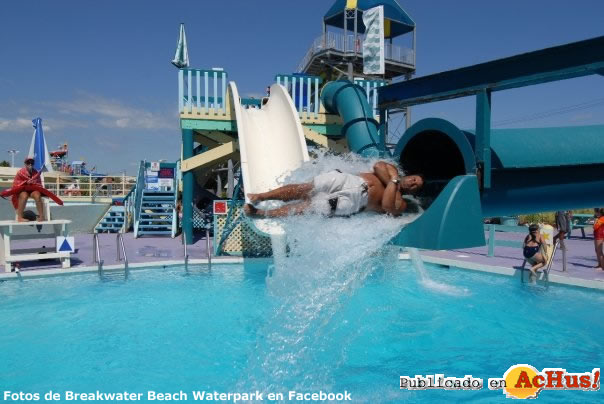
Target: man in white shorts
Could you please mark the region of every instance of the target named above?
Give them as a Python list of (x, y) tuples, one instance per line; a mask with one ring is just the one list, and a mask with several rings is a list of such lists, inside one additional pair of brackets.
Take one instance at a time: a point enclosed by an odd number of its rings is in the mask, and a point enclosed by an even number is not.
[[(330, 216), (348, 216), (366, 210), (398, 216), (408, 207), (401, 195), (416, 192), (423, 186), (424, 181), (422, 175), (411, 175), (400, 178), (397, 166), (381, 161), (375, 164), (373, 173), (362, 173), (355, 175), (344, 173), (336, 170), (318, 175), (311, 182), (299, 184), (290, 184), (267, 192), (255, 194), (248, 194), (250, 202), (243, 207), (246, 215), (256, 217), (279, 217), (294, 214), (301, 214), (309, 211)], [(268, 210), (257, 209), (254, 205), (264, 200), (299, 201), (301, 202), (285, 205), (279, 208)]]

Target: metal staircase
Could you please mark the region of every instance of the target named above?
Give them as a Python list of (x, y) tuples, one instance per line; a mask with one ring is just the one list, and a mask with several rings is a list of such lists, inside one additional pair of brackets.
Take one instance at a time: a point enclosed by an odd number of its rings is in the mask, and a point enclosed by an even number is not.
[(135, 237), (148, 236), (166, 236), (175, 237), (177, 229), (176, 198), (177, 198), (176, 187), (176, 177), (175, 173), (177, 169), (176, 164), (170, 163), (161, 163), (159, 172), (163, 173), (172, 171), (172, 177), (170, 178), (163, 175), (163, 180), (171, 180), (172, 186), (158, 185), (148, 176), (150, 166), (149, 162), (142, 161), (139, 170), (134, 211), (135, 215), (134, 222), (134, 233)]
[(125, 219), (125, 210), (124, 206), (111, 206), (110, 208), (96, 226), (94, 230), (95, 233), (119, 233), (124, 231)]

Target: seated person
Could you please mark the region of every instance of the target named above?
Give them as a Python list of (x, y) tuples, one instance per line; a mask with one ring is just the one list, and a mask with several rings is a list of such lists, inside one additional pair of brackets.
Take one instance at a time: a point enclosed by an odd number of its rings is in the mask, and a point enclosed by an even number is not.
[(545, 243), (539, 231), (539, 227), (536, 223), (529, 226), (529, 234), (525, 237), (523, 245), (523, 254), (525, 259), (531, 265), (530, 272), (536, 277), (536, 271), (546, 265), (546, 257), (543, 250)]
[[(312, 181), (307, 183), (286, 185), (271, 191), (255, 194), (248, 194), (250, 202), (244, 206), (245, 215), (257, 217), (278, 217), (310, 211), (323, 214), (327, 216), (348, 216), (366, 210), (398, 216), (408, 207), (402, 195), (406, 193), (414, 193), (420, 190), (424, 183), (422, 175), (411, 175), (400, 178), (397, 166), (381, 161), (375, 164), (371, 173), (347, 174), (336, 170), (318, 175)], [(260, 210), (253, 205), (264, 200), (301, 201), (296, 203), (269, 210)]]
[[(41, 173), (34, 169), (34, 159), (31, 157), (27, 157), (24, 162), (25, 166), (19, 170), (15, 176), (13, 183), (13, 188), (19, 187), (25, 185), (33, 184), (41, 186)], [(38, 213), (38, 221), (44, 221), (44, 213), (41, 193), (38, 191), (22, 191), (18, 194), (17, 211), (17, 221), (22, 222), (26, 222), (30, 220), (24, 218), (23, 214), (28, 198), (32, 198), (35, 202)]]

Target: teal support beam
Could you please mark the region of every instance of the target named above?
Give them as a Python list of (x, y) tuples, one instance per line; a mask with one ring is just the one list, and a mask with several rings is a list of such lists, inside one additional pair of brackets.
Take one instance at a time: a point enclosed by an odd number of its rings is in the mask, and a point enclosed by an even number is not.
[(601, 73), (604, 69), (604, 36), (527, 53), (453, 70), (399, 82), (378, 88), (378, 107), (383, 108), (401, 108), (407, 106), (473, 95), (487, 89), (498, 91)]
[(486, 189), (491, 187), (491, 149), (490, 145), (491, 123), (491, 90), (481, 90), (476, 96), (476, 140), (475, 153), (482, 179), (481, 188)]
[[(192, 171), (183, 172), (182, 176), (183, 180), (182, 205), (183, 215), (182, 229), (186, 236), (187, 244), (193, 244), (193, 199), (194, 175)], [(193, 157), (193, 131), (186, 129), (182, 131), (183, 157), (184, 160)]]

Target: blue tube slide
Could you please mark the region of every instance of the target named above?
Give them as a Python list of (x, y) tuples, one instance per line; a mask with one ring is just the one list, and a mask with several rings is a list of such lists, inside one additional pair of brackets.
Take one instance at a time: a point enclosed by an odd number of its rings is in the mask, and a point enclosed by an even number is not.
[[(430, 208), (415, 221), (409, 225), (390, 242), (394, 244), (427, 249), (452, 249), (485, 244), (477, 179), (471, 166), (466, 166), (463, 172), (471, 175), (461, 175), (450, 181), (444, 189), (440, 190), (437, 198), (431, 203)], [(321, 92), (321, 99), (327, 111), (341, 116), (343, 120), (342, 134), (346, 137), (350, 150), (367, 157), (379, 156), (378, 122), (373, 118), (373, 112), (366, 100), (366, 95), (362, 87), (345, 80), (327, 83)], [(471, 155), (471, 148), (462, 149)], [(410, 169), (402, 165), (406, 171)], [(459, 132), (460, 139), (464, 136)]]
[(340, 80), (327, 83), (323, 88), (321, 94), (321, 100), (327, 111), (341, 116), (344, 122), (342, 130), (342, 134), (346, 137), (349, 149), (354, 152), (366, 157), (380, 156), (379, 147), (378, 123), (373, 117), (373, 111), (367, 102), (366, 94), (363, 88), (354, 84), (347, 80)]

